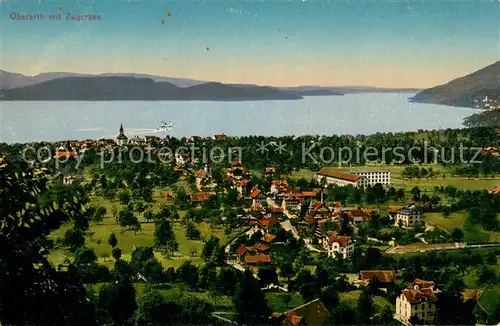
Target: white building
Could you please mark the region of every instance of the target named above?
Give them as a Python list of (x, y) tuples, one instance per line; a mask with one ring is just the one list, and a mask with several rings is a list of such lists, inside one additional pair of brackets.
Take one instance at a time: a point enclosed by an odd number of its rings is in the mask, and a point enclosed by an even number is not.
[(379, 171), (373, 170), (375, 171), (354, 171), (349, 173), (360, 176), (366, 178), (368, 182), (368, 185), (372, 186), (378, 183), (382, 185), (389, 185), (391, 181), (391, 172), (389, 171)]
[(415, 315), (421, 322), (421, 324), (427, 325), (432, 324), (436, 314), (436, 306), (437, 298), (436, 294), (440, 292), (435, 286), (434, 282), (415, 279), (415, 281), (410, 284), (407, 289), (402, 290), (401, 294), (396, 300), (396, 311), (394, 318), (406, 325), (411, 325), (409, 320)]
[(396, 215), (395, 222), (395, 226), (398, 226), (401, 220), (403, 226), (408, 227), (412, 227), (420, 222), (422, 213), (414, 206), (397, 210)]
[(314, 176), (317, 182), (321, 184), (322, 180), (325, 179), (326, 181), (326, 185), (331, 185), (331, 184), (339, 186), (345, 186), (350, 185), (356, 187), (364, 188), (369, 185), (368, 181), (365, 177), (358, 175), (343, 172), (339, 170), (331, 168), (323, 168), (318, 172), (316, 172)]
[(343, 259), (347, 259), (353, 254), (354, 250), (354, 243), (350, 236), (340, 236), (335, 233), (325, 236), (323, 243), (324, 248), (327, 252), (329, 257), (334, 257), (338, 252)]

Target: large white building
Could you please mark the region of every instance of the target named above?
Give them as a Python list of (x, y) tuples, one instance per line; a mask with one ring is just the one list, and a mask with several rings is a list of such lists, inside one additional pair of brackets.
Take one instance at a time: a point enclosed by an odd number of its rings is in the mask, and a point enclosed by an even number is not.
[(434, 282), (415, 279), (415, 281), (410, 284), (407, 289), (404, 289), (396, 300), (396, 312), (394, 318), (406, 325), (411, 325), (410, 319), (414, 316), (418, 318), (423, 325), (431, 325), (436, 316), (436, 306), (437, 298), (436, 294), (440, 292), (435, 286)]
[(416, 208), (415, 205), (405, 208), (400, 209), (396, 211), (395, 225), (398, 226), (401, 220), (402, 225), (406, 227), (412, 227), (417, 224), (421, 221), (421, 217), (422, 215), (419, 209)]
[(314, 176), (317, 182), (321, 184), (323, 178), (326, 182), (326, 185), (330, 185), (333, 184), (339, 186), (345, 186), (350, 185), (354, 187), (360, 187), (365, 188), (368, 184), (367, 179), (361, 176), (343, 172), (339, 170), (331, 168), (323, 168), (318, 172), (316, 172)]
[(391, 181), (391, 172), (389, 171), (381, 171), (376, 170), (372, 171), (353, 171), (349, 173), (360, 176), (366, 178), (368, 182), (368, 185), (372, 186), (378, 183), (382, 185), (389, 185)]

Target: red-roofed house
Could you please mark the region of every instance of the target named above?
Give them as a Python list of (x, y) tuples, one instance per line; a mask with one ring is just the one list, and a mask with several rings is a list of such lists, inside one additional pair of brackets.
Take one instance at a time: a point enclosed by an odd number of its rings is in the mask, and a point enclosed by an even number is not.
[(267, 201), (266, 197), (262, 192), (262, 191), (256, 188), (255, 187), (250, 195), (250, 198), (252, 198), (252, 205), (260, 204), (261, 205), (265, 202)]
[(490, 193), (495, 195), (500, 194), (500, 186), (498, 186), (494, 188), (490, 191)]
[(249, 252), (249, 248), (243, 245), (241, 245), (236, 251), (236, 253), (238, 261), (242, 262), (244, 256)]
[(324, 324), (329, 315), (329, 312), (324, 305), (319, 299), (314, 299), (316, 300), (311, 301), (286, 312), (282, 314), (277, 313), (273, 313), (271, 318), (279, 322), (279, 325), (284, 326), (322, 325)]
[(271, 217), (267, 218), (263, 218), (259, 220), (258, 219), (258, 224), (263, 227), (266, 228), (270, 227), (276, 224), (279, 224), (280, 222), (278, 219)]
[(64, 151), (62, 152), (56, 152), (55, 158), (59, 159), (60, 158), (74, 158), (78, 156), (76, 152), (72, 151)]
[(288, 181), (285, 179), (281, 180), (273, 180), (270, 188), (270, 192), (272, 193), (276, 193), (283, 192), (287, 189), (288, 185)]
[(271, 261), (271, 256), (262, 254), (263, 255), (246, 255), (245, 258), (245, 263), (249, 265), (255, 265), (259, 263), (270, 263)]
[(329, 257), (334, 257), (338, 253), (342, 258), (346, 259), (350, 257), (354, 251), (354, 243), (350, 236), (342, 236), (338, 235), (334, 232), (330, 233), (332, 234), (326, 236), (323, 241), (323, 245), (328, 254)]
[(270, 246), (264, 243), (258, 242), (260, 243), (257, 243), (252, 247), (256, 250), (260, 252), (264, 252), (269, 251), (270, 247)]
[(274, 167), (268, 167), (266, 168), (265, 169), (265, 175), (268, 176), (272, 176), (275, 172), (276, 174), (276, 168)]
[(377, 278), (380, 283), (380, 287), (386, 287), (390, 284), (394, 284), (396, 277), (395, 270), (363, 270), (359, 272), (358, 280), (355, 282), (358, 284), (368, 284), (372, 278)]
[(417, 279), (409, 285), (407, 289), (402, 290), (401, 294), (396, 300), (396, 311), (395, 318), (406, 325), (410, 325), (409, 319), (413, 316), (416, 316), (426, 324), (431, 324), (435, 317), (436, 311), (436, 305), (437, 299), (436, 294), (440, 292), (435, 286), (434, 282)]
[(214, 194), (210, 192), (196, 192), (198, 193), (194, 193), (190, 194), (190, 200), (193, 202), (201, 202), (209, 200), (214, 196)]
[(265, 234), (261, 240), (267, 243), (272, 243), (272, 242), (276, 237), (276, 235), (274, 235), (267, 233), (269, 234)]

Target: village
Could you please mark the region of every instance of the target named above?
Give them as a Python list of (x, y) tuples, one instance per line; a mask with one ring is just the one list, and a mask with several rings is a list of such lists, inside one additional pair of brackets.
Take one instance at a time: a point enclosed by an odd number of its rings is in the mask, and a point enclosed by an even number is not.
[[(172, 162), (166, 165), (184, 189), (161, 187), (153, 191), (153, 208), (130, 208), (138, 217), (137, 227), (130, 224), (135, 231), (120, 231), (120, 237), (133, 245), (132, 252), (122, 254), (132, 256), (136, 249), (135, 236), (149, 234), (149, 244), (153, 241), (153, 229), (148, 229), (149, 215), (157, 215), (170, 210), (178, 210), (182, 223), (174, 221), (174, 227), (200, 228), (199, 220), (194, 223), (186, 216), (211, 215), (207, 236), (219, 227), (225, 226), (221, 264), (238, 272), (250, 271), (264, 293), (276, 293), (276, 298), (295, 298), (296, 308), (275, 310), (269, 318), (280, 325), (322, 325), (332, 316), (331, 309), (338, 298), (353, 297), (349, 302), (356, 304), (363, 300), (370, 302), (372, 315), (366, 318), (374, 323), (431, 324), (437, 317), (439, 285), (444, 287), (442, 276), (437, 279), (420, 278), (421, 273), (410, 272), (406, 264), (421, 268), (413, 259), (413, 255), (429, 255), (425, 260), (437, 254), (444, 259), (455, 252), (481, 250), (496, 257), (500, 243), (470, 243), (462, 236), (455, 236), (424, 216), (440, 199), (435, 195), (427, 200), (423, 200), (418, 189), (404, 190), (394, 188), (402, 186), (401, 173), (394, 177), (391, 165), (343, 169), (324, 167), (298, 178), (273, 166), (264, 167), (260, 170), (245, 168), (245, 162), (238, 160), (215, 166), (206, 158), (191, 160), (188, 153), (174, 156)], [(168, 138), (162, 139), (157, 137), (127, 138), (122, 125), (116, 140), (63, 141), (53, 145), (59, 150), (53, 159), (68, 162), (90, 149), (95, 152), (125, 148), (135, 146), (157, 153), (160, 147), (172, 141)], [(69, 186), (80, 184), (94, 192), (98, 202), (103, 202), (102, 189), (95, 192), (96, 184), (102, 187), (112, 181), (105, 176), (93, 174), (91, 187), (88, 174), (65, 168), (52, 174), (52, 182)], [(197, 251), (191, 247), (189, 255), (176, 253), (161, 262), (166, 270), (173, 263), (196, 261)], [(459, 292), (464, 303), (471, 302), (475, 304), (488, 288), (461, 288)], [(222, 322), (232, 323), (231, 312), (224, 309), (213, 313), (213, 317)], [(123, 201), (122, 189), (118, 195), (122, 210), (127, 210), (132, 201)], [(181, 145), (188, 145), (195, 141), (201, 141), (201, 137), (189, 137), (182, 140)], [(151, 283), (149, 276), (138, 274), (138, 281)], [(211, 141), (225, 141), (229, 137), (217, 134)], [(436, 275), (427, 265), (425, 275)], [(319, 281), (322, 273), (330, 273), (323, 282)], [(102, 227), (98, 224), (90, 228), (96, 233)], [(175, 230), (180, 247), (186, 247)], [(196, 242), (206, 244), (211, 241), (206, 238)], [(342, 189), (352, 193), (346, 197), (342, 195)], [(489, 191), (493, 194), (498, 193), (498, 186)], [(102, 263), (109, 265), (103, 253)], [(117, 211), (112, 215), (119, 216), (123, 212)], [(96, 249), (103, 246), (98, 243)]]

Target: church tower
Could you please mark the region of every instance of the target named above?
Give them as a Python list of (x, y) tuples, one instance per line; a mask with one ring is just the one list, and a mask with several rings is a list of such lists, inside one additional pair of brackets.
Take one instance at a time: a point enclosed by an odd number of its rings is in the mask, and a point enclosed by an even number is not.
[(118, 145), (122, 146), (126, 144), (127, 144), (128, 138), (124, 133), (123, 125), (121, 123), (119, 131), (119, 135), (117, 137), (117, 141)]

